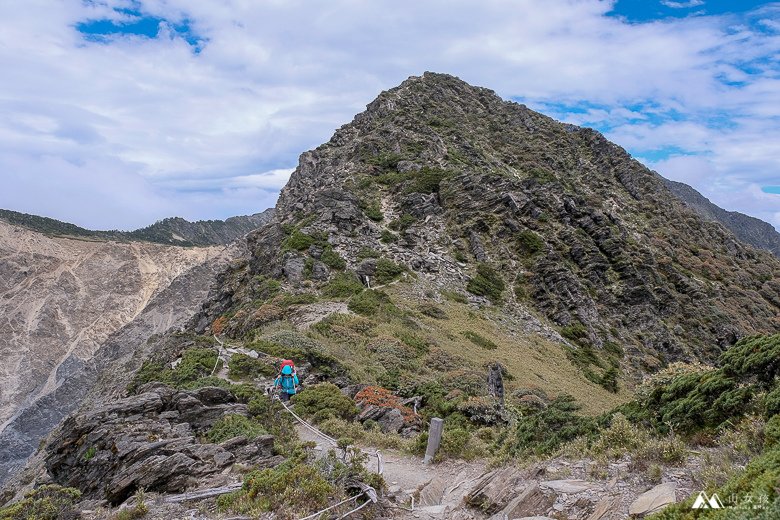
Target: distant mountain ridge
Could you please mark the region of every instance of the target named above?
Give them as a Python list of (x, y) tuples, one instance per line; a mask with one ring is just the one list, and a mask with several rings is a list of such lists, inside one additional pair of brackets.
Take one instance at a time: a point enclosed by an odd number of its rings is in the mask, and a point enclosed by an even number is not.
[(664, 182), (667, 188), (690, 208), (707, 220), (718, 222), (730, 230), (742, 241), (758, 248), (767, 250), (780, 258), (780, 235), (772, 225), (757, 218), (735, 211), (728, 211), (716, 205), (692, 187), (686, 184), (663, 178)]
[(206, 220), (191, 222), (179, 217), (166, 218), (146, 227), (129, 232), (114, 230), (104, 231), (90, 230), (51, 218), (0, 209), (0, 219), (48, 235), (92, 238), (102, 240), (133, 241), (143, 241), (164, 244), (184, 246), (202, 246), (226, 244), (263, 225), (270, 220), (273, 214), (273, 208), (251, 215), (231, 217), (225, 220)]

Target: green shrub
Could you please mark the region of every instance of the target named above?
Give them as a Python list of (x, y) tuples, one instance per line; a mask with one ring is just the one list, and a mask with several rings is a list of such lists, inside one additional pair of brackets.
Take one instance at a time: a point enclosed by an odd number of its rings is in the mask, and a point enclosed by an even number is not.
[(382, 152), (378, 154), (370, 157), (366, 161), (367, 163), (375, 165), (384, 171), (390, 170), (394, 170), (399, 162), (404, 158), (400, 155), (393, 152)]
[(413, 215), (407, 213), (403, 213), (399, 218), (394, 220), (390, 222), (389, 226), (393, 231), (403, 232), (413, 225), (417, 220)]
[(780, 443), (780, 415), (776, 415), (767, 421), (764, 427), (764, 431), (765, 443), (767, 447), (771, 447), (776, 446)]
[(98, 449), (94, 446), (90, 446), (84, 453), (82, 457), (84, 461), (88, 461), (92, 459), (96, 454)]
[(311, 257), (306, 257), (304, 264), (304, 268), (302, 274), (304, 279), (310, 279), (313, 271), (314, 263), (314, 259)]
[(297, 364), (301, 364), (305, 361), (311, 364), (313, 369), (326, 377), (342, 377), (347, 376), (347, 372), (342, 363), (325, 352), (321, 344), (306, 335), (296, 331), (283, 330), (268, 335), (247, 345), (248, 347), (275, 357), (294, 360)]
[(386, 284), (398, 278), (402, 273), (406, 271), (406, 268), (388, 259), (381, 258), (376, 261), (376, 268), (374, 276), (374, 282), (381, 285)]
[(63, 518), (77, 518), (78, 516), (73, 506), (81, 498), (81, 493), (78, 489), (63, 487), (52, 483), (52, 485), (44, 485), (26, 493), (23, 499), (5, 508), (0, 508), (0, 520), (57, 520)]
[(502, 452), (507, 456), (523, 458), (533, 455), (541, 456), (550, 454), (563, 444), (582, 436), (592, 436), (597, 430), (597, 423), (594, 418), (581, 416), (576, 414), (580, 407), (571, 395), (561, 395), (551, 402), (548, 407), (533, 414), (521, 416), (517, 421), (516, 427), (509, 430), (499, 438), (498, 443)]
[(402, 330), (395, 333), (395, 336), (405, 344), (415, 350), (418, 355), (427, 354), (430, 350), (431, 344), (426, 338), (422, 338), (415, 334), (404, 330)]
[(252, 280), (250, 286), (252, 297), (261, 301), (266, 301), (274, 297), (281, 289), (281, 284), (278, 280), (260, 275), (257, 275)]
[(519, 252), (522, 256), (532, 256), (543, 250), (544, 243), (540, 236), (534, 232), (529, 230), (524, 230), (519, 233), (517, 237), (517, 241)]
[(307, 515), (327, 507), (330, 497), (335, 494), (336, 488), (313, 466), (309, 465), (299, 457), (288, 460), (272, 469), (251, 472), (245, 478), (243, 487), (240, 491), (221, 496), (217, 501), (218, 510), (229, 510), (239, 513), (274, 512), (274, 517), (282, 519), (292, 519)]
[(756, 336), (742, 339), (722, 354), (719, 359), (719, 364), (726, 375), (733, 377), (754, 377), (760, 381), (764, 387), (768, 387), (775, 382), (780, 373), (780, 334), (763, 336)]
[(466, 296), (462, 294), (455, 291), (445, 290), (441, 290), (441, 295), (448, 300), (453, 301), (458, 303), (467, 304), (468, 300)]
[(482, 263), (477, 266), (477, 275), (469, 280), (465, 289), (473, 294), (486, 297), (495, 304), (501, 303), (502, 298), (502, 294), (505, 288), (505, 283), (498, 273), (487, 264)]
[(411, 192), (423, 193), (427, 194), (439, 192), (441, 181), (449, 176), (450, 172), (438, 169), (424, 167), (414, 174), (413, 181), (406, 191)]
[(233, 414), (225, 416), (214, 423), (206, 435), (209, 441), (213, 443), (219, 443), (238, 436), (243, 436), (251, 440), (255, 439), (267, 433), (263, 427), (255, 421), (242, 415)]
[(397, 186), (409, 180), (412, 176), (411, 172), (402, 173), (395, 171), (388, 171), (378, 175), (372, 178), (375, 182), (384, 186), (393, 187)]
[(607, 390), (613, 393), (617, 393), (618, 389), (618, 379), (619, 373), (618, 369), (614, 366), (610, 366), (603, 374), (599, 382), (599, 384)]
[(447, 458), (455, 458), (467, 460), (472, 460), (477, 457), (484, 454), (484, 448), (478, 438), (470, 431), (462, 428), (445, 429), (442, 435), (440, 448), (436, 455), (436, 460), (443, 460)]
[[(780, 502), (777, 484), (780, 480), (780, 446), (775, 445), (765, 450), (761, 455), (752, 459), (744, 469), (733, 476), (721, 487), (709, 490), (711, 494), (716, 492), (728, 508), (720, 510), (692, 510), (691, 505), (699, 493), (695, 493), (685, 501), (668, 506), (659, 513), (652, 516), (652, 520), (693, 520), (700, 518), (751, 520), (755, 519), (768, 520), (777, 518), (780, 513)], [(763, 506), (762, 509), (752, 509), (756, 506)]]
[(397, 235), (386, 229), (381, 231), (380, 236), (380, 242), (387, 244), (396, 242), (398, 239)]
[[(281, 308), (286, 308), (293, 305), (301, 305), (314, 303), (318, 301), (318, 298), (316, 294), (304, 292), (305, 293), (291, 294), (284, 294), (274, 299), (273, 301), (275, 305)], [(269, 314), (268, 322), (283, 318), (283, 311), (280, 309), (274, 309), (271, 305), (261, 307), (255, 314), (256, 320), (258, 317), (258, 313), (265, 307), (271, 307)]]
[(384, 302), (388, 301), (387, 295), (379, 291), (369, 289), (353, 296), (348, 303), (348, 309), (355, 313), (367, 316), (372, 316), (377, 313)]
[(748, 386), (741, 386), (734, 380), (726, 376), (719, 370), (683, 375), (674, 380), (668, 385), (655, 389), (647, 398), (644, 404), (657, 412), (662, 423), (669, 423), (680, 431), (691, 432), (704, 428), (716, 428), (725, 422), (742, 416), (747, 410), (746, 404), (751, 399), (752, 389)]
[(313, 244), (316, 242), (315, 238), (312, 236), (295, 229), (282, 243), (282, 250), (295, 250), (300, 251), (308, 249)]
[(361, 208), (366, 216), (373, 221), (378, 222), (383, 220), (384, 216), (381, 210), (381, 208), (378, 202), (375, 201), (368, 204), (362, 205)]
[(346, 298), (359, 293), (365, 289), (363, 285), (354, 273), (350, 272), (336, 274), (322, 289), (323, 296), (331, 298)]
[(468, 330), (462, 332), (462, 335), (468, 339), (473, 343), (478, 346), (485, 349), (490, 350), (497, 349), (499, 346), (492, 341), (488, 339), (473, 331)]
[(372, 258), (380, 258), (380, 253), (376, 250), (369, 247), (364, 246), (357, 252), (357, 258), (361, 260)]
[(192, 348), (182, 352), (182, 359), (175, 369), (156, 361), (146, 361), (136, 374), (128, 388), (129, 392), (135, 392), (139, 386), (152, 381), (157, 381), (176, 388), (183, 388), (201, 378), (209, 376), (216, 364), (218, 368), (218, 357), (216, 351), (208, 348)]
[(271, 365), (259, 359), (255, 359), (240, 353), (232, 354), (229, 364), (229, 377), (235, 380), (247, 378), (253, 378), (259, 375), (272, 376), (276, 373), (275, 368)]
[(292, 417), (284, 408), (279, 400), (272, 399), (264, 394), (257, 392), (252, 399), (248, 401), (247, 407), (250, 417), (270, 434), (274, 435), (274, 446), (276, 453), (287, 455), (293, 451), (300, 441), (295, 428), (296, 423)]
[(330, 383), (322, 383), (307, 388), (293, 397), (292, 401), (295, 405), (296, 410), (301, 416), (314, 418), (318, 422), (331, 417), (336, 417), (348, 420), (352, 419), (357, 415), (358, 411), (353, 401), (348, 397), (342, 393), (338, 387)]
[(587, 329), (583, 323), (576, 321), (568, 325), (561, 328), (561, 335), (565, 338), (579, 344), (587, 341), (588, 337)]
[(457, 249), (453, 255), (453, 257), (457, 262), (462, 263), (467, 263), (468, 261), (467, 257), (466, 256), (462, 251), (458, 250)]
[(346, 262), (330, 245), (325, 247), (320, 259), (327, 266), (333, 269), (339, 270), (343, 270), (346, 266)]

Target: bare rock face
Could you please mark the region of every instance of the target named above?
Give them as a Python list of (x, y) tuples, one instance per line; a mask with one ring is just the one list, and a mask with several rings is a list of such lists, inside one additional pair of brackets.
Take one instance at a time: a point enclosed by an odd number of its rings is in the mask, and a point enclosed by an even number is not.
[(161, 384), (153, 384), (141, 389), (142, 393), (67, 419), (47, 446), (45, 464), (51, 478), (61, 485), (79, 488), (87, 498), (108, 500), (112, 504), (121, 503), (138, 489), (172, 493), (181, 492), (237, 462), (263, 466), (279, 464), (280, 460), (273, 456), (273, 436), (266, 435), (254, 440), (238, 437), (219, 444), (202, 443), (198, 440), (220, 417), (233, 414), (246, 415), (246, 406), (235, 402), (235, 398), (225, 389), (207, 387), (192, 392), (176, 391)]
[(98, 351), (104, 346), (103, 362), (107, 365), (144, 344), (149, 337), (185, 323), (197, 309), (213, 285), (216, 273), (240, 252), (234, 248), (184, 248), (137, 242), (126, 243), (54, 238), (0, 221), (0, 293), (0, 314), (6, 324), (0, 328), (0, 448), (0, 484), (37, 448), (40, 440), (64, 417), (79, 406), (99, 371), (103, 369), (95, 359)]

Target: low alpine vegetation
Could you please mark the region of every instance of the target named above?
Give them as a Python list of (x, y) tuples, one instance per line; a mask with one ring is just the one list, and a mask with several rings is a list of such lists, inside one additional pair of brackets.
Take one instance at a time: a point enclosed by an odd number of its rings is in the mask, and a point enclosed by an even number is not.
[(477, 266), (477, 274), (467, 282), (466, 289), (473, 294), (486, 297), (495, 304), (501, 303), (503, 292), (505, 288), (505, 283), (498, 273), (491, 267), (488, 264), (482, 263)]

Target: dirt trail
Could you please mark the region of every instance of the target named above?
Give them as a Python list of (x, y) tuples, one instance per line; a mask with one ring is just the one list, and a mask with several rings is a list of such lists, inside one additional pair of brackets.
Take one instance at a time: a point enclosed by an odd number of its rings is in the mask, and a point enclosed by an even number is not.
[[(388, 487), (386, 495), (390, 500), (384, 517), (402, 520), (411, 519), (436, 520), (441, 519), (480, 520), (487, 517), (479, 513), (463, 508), (463, 499), (473, 486), (486, 472), (485, 462), (446, 461), (441, 463), (425, 465), (422, 459), (396, 450), (380, 450), (383, 466), (382, 474)], [(336, 446), (326, 435), (320, 435), (296, 420), (296, 429), (299, 437), (302, 441), (315, 443), (315, 455), (318, 459)], [(214, 375), (229, 381), (227, 366), (236, 347), (223, 342), (215, 336), (219, 345), (220, 357), (226, 364)], [(376, 447), (360, 445), (364, 452), (370, 454), (365, 467), (372, 472), (378, 472), (378, 459), (373, 454), (377, 451)]]
[[(473, 519), (483, 519), (483, 515), (462, 509), (462, 501), (472, 486), (486, 471), (484, 462), (447, 461), (436, 464), (424, 465), (421, 457), (416, 457), (394, 450), (380, 450), (383, 462), (383, 475), (388, 487), (387, 493), (392, 503), (386, 514), (396, 519), (442, 519), (446, 518)], [(297, 429), (300, 439), (316, 443), (315, 452), (320, 456), (334, 447), (333, 443), (298, 424)], [(377, 472), (377, 457), (370, 457), (366, 464), (367, 469)], [(377, 449), (370, 446), (361, 446), (367, 452), (372, 453)]]

